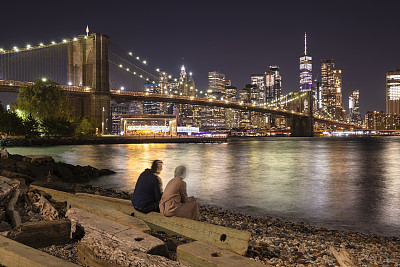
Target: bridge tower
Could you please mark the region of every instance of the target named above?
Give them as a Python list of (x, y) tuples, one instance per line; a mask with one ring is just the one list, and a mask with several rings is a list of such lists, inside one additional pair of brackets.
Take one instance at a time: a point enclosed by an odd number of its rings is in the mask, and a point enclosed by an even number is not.
[[(291, 136), (294, 137), (314, 137), (314, 127), (313, 106), (314, 101), (313, 96), (313, 92), (314, 91), (310, 90), (307, 92), (308, 104), (308, 116), (306, 117), (292, 117), (291, 120)], [(304, 101), (304, 99), (300, 98), (300, 102)]]
[(94, 33), (89, 36), (79, 36), (77, 41), (70, 42), (68, 48), (68, 72), (67, 76), (69, 85), (81, 86), (91, 88), (91, 92), (90, 96), (72, 99), (77, 116), (85, 116), (95, 118), (101, 125), (101, 132), (104, 134), (109, 133), (111, 129), (111, 115), (110, 100), (111, 100), (109, 84), (109, 72), (108, 51), (109, 37), (103, 34), (98, 33)]

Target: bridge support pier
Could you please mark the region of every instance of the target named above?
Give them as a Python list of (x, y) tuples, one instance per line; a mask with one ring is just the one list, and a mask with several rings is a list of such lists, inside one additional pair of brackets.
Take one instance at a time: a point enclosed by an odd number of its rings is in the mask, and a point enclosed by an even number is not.
[(291, 137), (314, 137), (314, 118), (312, 117), (305, 117), (307, 118), (299, 117), (294, 117), (292, 118), (291, 119)]

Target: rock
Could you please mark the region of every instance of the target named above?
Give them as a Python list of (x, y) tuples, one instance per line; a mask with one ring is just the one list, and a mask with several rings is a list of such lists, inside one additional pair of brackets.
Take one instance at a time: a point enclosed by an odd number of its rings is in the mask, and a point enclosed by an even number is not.
[(0, 158), (3, 159), (8, 159), (9, 155), (8, 150), (7, 152), (6, 148), (3, 147), (0, 151)]

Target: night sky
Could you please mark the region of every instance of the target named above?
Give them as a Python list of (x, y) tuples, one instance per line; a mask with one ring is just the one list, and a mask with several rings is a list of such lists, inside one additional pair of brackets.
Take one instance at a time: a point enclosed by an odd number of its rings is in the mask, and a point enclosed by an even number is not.
[[(85, 33), (85, 28), (88, 23), (91, 31), (108, 34), (114, 43), (135, 53), (155, 67), (159, 67), (177, 75), (182, 63), (193, 73), (197, 88), (204, 90), (207, 86), (207, 72), (216, 70), (226, 74), (239, 89), (249, 82), (251, 73), (264, 73), (270, 65), (275, 64), (280, 66), (283, 77), (284, 93), (298, 90), (298, 61), (303, 49), (303, 37), (306, 30), (309, 36), (309, 51), (313, 58), (313, 67), (314, 79), (319, 72), (321, 58), (334, 58), (343, 75), (343, 100), (347, 108), (349, 90), (359, 89), (361, 96), (360, 103), (362, 112), (385, 109), (385, 71), (400, 68), (400, 38), (399, 13), (400, 3), (395, 1), (309, 1), (140, 1), (102, 1), (2, 1), (0, 21), (1, 29), (0, 48), (9, 48), (16, 45), (34, 44), (41, 42), (59, 41)], [(11, 100), (3, 94), (0, 100), (6, 102)]]

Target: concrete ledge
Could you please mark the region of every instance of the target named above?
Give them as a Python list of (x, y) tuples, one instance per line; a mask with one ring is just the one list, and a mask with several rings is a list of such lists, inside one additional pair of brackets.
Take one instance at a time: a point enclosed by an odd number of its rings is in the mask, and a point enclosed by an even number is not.
[(107, 197), (90, 194), (79, 194), (75, 194), (80, 198), (85, 198), (96, 199), (103, 207), (107, 207), (118, 210), (129, 215), (133, 212), (136, 218), (141, 219), (147, 223), (151, 229), (164, 231), (207, 243), (242, 255), (246, 255), (251, 234), (248, 232), (210, 224), (202, 222), (176, 217), (166, 217), (158, 213), (143, 214), (135, 210), (129, 200), (116, 199)]
[(253, 267), (257, 267), (266, 266), (263, 264), (255, 261), (249, 258), (244, 257), (231, 252), (202, 242), (197, 241), (178, 246), (177, 251), (177, 261), (183, 264), (194, 267), (223, 267), (227, 266), (234, 267), (234, 266), (241, 267), (246, 266)]
[(67, 205), (68, 209), (73, 208), (77, 208), (92, 213), (96, 215), (115, 222), (119, 223), (123, 225), (142, 232), (150, 232), (150, 227), (142, 220), (132, 216), (123, 213), (111, 208), (105, 206), (93, 199), (87, 199), (71, 198), (67, 200)]
[(0, 235), (0, 264), (9, 267), (45, 267), (43, 266), (56, 267), (62, 266), (69, 267), (74, 267), (78, 266), (78, 265), (65, 261), (43, 252), (19, 243), (10, 239), (4, 237)]

